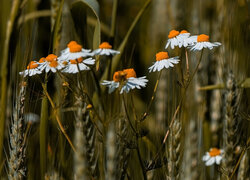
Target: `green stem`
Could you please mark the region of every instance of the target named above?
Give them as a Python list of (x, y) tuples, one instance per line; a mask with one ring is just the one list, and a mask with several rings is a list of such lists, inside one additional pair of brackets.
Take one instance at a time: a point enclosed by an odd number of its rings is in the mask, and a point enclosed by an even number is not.
[(12, 4), (12, 8), (10, 13), (10, 17), (7, 23), (6, 36), (5, 36), (3, 53), (1, 69), (1, 90), (0, 113), (0, 164), (2, 160), (2, 157), (3, 144), (5, 128), (6, 111), (6, 107), (7, 101), (6, 102), (7, 92), (7, 82), (8, 66), (7, 68), (8, 61), (9, 45), (11, 34), (13, 30), (13, 28), (18, 12), (19, 8), (20, 0), (14, 0)]

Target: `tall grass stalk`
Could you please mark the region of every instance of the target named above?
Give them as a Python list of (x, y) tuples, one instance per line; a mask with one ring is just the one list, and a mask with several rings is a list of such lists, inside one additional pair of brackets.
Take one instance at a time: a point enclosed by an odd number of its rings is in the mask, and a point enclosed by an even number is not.
[(14, 0), (12, 3), (12, 7), (10, 13), (9, 20), (7, 21), (6, 32), (4, 43), (4, 47), (2, 60), (1, 67), (1, 83), (0, 110), (0, 163), (2, 160), (3, 142), (4, 138), (5, 126), (6, 110), (7, 98), (7, 88), (8, 86), (7, 81), (8, 69), (7, 67), (9, 55), (9, 49), (11, 34), (13, 30), (15, 21), (17, 17), (18, 12), (20, 3), (22, 1), (18, 0)]

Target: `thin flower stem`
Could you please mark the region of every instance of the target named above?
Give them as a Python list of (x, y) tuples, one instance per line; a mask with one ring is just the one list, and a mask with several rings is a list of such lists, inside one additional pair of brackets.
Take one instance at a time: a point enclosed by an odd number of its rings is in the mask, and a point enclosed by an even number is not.
[(137, 139), (137, 145), (136, 150), (140, 164), (142, 169), (143, 177), (144, 180), (147, 180), (147, 176), (145, 167), (142, 160), (138, 146), (138, 136)]
[(186, 71), (188, 78), (189, 76), (189, 63), (187, 50), (185, 47), (185, 51), (186, 63)]
[(189, 86), (194, 77), (198, 70), (200, 63), (202, 59), (203, 49), (201, 52), (201, 55), (197, 65), (191, 77), (187, 83), (185, 87), (185, 91), (184, 91), (179, 103), (177, 107), (173, 116), (169, 125), (169, 127), (164, 137), (164, 139), (159, 150), (156, 155), (153, 161), (152, 162), (152, 163), (155, 162), (155, 161), (158, 157), (160, 153), (163, 148), (166, 141), (168, 137), (173, 124), (180, 109), (184, 98), (186, 94), (187, 89)]
[(133, 126), (128, 114), (127, 107), (126, 107), (124, 94), (122, 94), (122, 101), (124, 106), (125, 112), (126, 115), (130, 126), (134, 133), (137, 135), (137, 132)]
[(155, 98), (155, 96), (159, 82), (162, 72), (161, 70), (158, 76), (157, 80), (155, 84), (154, 90), (150, 101), (145, 113), (143, 115), (141, 119), (140, 120), (141, 123), (144, 119), (145, 120), (149, 113), (149, 111), (152, 105), (153, 101)]
[(57, 111), (55, 105), (47, 91), (45, 87), (45, 84), (42, 84), (42, 86), (44, 90), (44, 92), (48, 99), (55, 113), (57, 122), (62, 132), (66, 138), (74, 152), (76, 152), (76, 150), (72, 142), (68, 136), (64, 128), (63, 127), (63, 126), (57, 113)]

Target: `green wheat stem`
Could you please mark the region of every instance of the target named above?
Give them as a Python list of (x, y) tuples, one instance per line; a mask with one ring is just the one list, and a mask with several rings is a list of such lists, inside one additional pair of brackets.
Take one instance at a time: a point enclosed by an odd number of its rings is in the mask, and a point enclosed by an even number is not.
[(7, 81), (8, 67), (7, 69), (8, 59), (9, 47), (11, 34), (13, 30), (14, 25), (18, 12), (19, 8), (20, 0), (14, 0), (12, 4), (11, 12), (10, 13), (10, 17), (7, 23), (6, 36), (5, 35), (3, 54), (1, 68), (1, 89), (0, 112), (0, 164), (2, 160), (2, 155), (3, 145), (5, 125), (6, 113), (5, 115), (7, 100)]

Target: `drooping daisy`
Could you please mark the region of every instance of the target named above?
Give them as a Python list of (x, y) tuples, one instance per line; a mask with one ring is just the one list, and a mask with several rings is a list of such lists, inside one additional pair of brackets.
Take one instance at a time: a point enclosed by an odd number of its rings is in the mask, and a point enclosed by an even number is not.
[(210, 166), (214, 164), (215, 162), (218, 166), (219, 165), (222, 159), (222, 154), (225, 152), (221, 149), (213, 148), (211, 148), (209, 152), (205, 152), (207, 153), (203, 156), (202, 160), (206, 162), (205, 164), (206, 166)]
[(89, 52), (92, 50), (83, 49), (82, 46), (75, 41), (71, 41), (67, 44), (67, 48), (61, 51), (61, 56), (58, 57), (58, 60), (61, 61), (67, 61), (76, 59), (84, 57), (92, 56), (93, 55)]
[(108, 55), (106, 56), (120, 54), (120, 52), (112, 49), (112, 47), (108, 42), (104, 42), (100, 44), (98, 49), (95, 50), (91, 53), (94, 55)]
[(118, 71), (114, 73), (113, 77), (113, 81), (110, 81), (104, 80), (101, 84), (109, 87), (109, 93), (112, 93), (115, 89), (120, 87), (120, 93), (121, 95), (124, 91), (127, 93), (132, 89), (136, 89), (134, 88), (140, 89), (143, 87), (145, 87), (148, 81), (145, 76), (137, 78), (136, 75), (136, 73), (133, 68), (129, 68), (131, 69), (125, 69), (122, 71)]
[(161, 71), (163, 68), (167, 68), (172, 67), (175, 65), (173, 64), (178, 64), (180, 60), (178, 59), (178, 55), (177, 57), (169, 58), (168, 53), (166, 52), (160, 52), (156, 54), (156, 61), (152, 66), (148, 68), (149, 70), (149, 72)]
[(77, 59), (71, 60), (67, 63), (66, 67), (62, 70), (62, 72), (67, 73), (78, 73), (78, 72), (86, 70), (90, 70), (90, 68), (86, 65), (91, 65), (95, 64), (95, 59), (91, 58), (86, 58), (88, 59), (83, 60), (83, 58), (79, 58)]
[(214, 43), (209, 42), (209, 36), (204, 34), (200, 34), (202, 35), (198, 35), (196, 41), (196, 42), (191, 48), (192, 51), (198, 51), (203, 49), (204, 48), (209, 48), (210, 50), (214, 48), (212, 47), (216, 47), (221, 45), (221, 43), (217, 42), (212, 42)]
[(37, 67), (39, 67), (39, 63), (38, 65), (37, 61), (31, 61), (28, 65), (26, 70), (23, 71), (18, 73), (21, 75), (24, 75), (25, 78), (28, 74), (28, 76), (32, 76), (37, 74), (41, 74), (43, 72)]
[(65, 66), (62, 63), (57, 60), (57, 56), (53, 54), (49, 54), (46, 58), (42, 58), (39, 60), (39, 64), (40, 64), (39, 68), (42, 72), (45, 68), (45, 72), (48, 73), (50, 71), (52, 71), (54, 73), (58, 70), (62, 69)]

